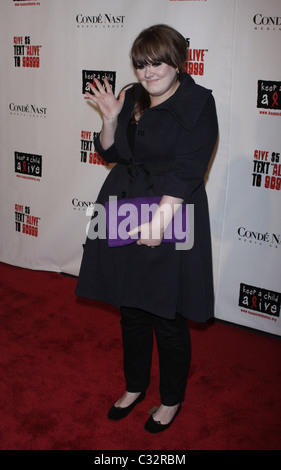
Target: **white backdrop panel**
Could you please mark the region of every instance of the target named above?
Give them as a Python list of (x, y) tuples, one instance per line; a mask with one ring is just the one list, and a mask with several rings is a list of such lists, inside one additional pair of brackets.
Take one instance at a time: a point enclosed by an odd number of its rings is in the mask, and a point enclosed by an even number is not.
[(216, 313), (217, 317), (280, 335), (281, 331), (280, 311), (281, 273), (281, 256), (280, 179), (276, 175), (280, 170), (280, 156), (281, 92), (276, 99), (280, 108), (275, 104), (269, 109), (257, 107), (258, 81), (271, 81), (273, 87), (281, 79), (279, 62), (276, 58), (276, 53), (281, 47), (281, 3), (277, 0), (266, 2), (259, 0), (239, 1), (236, 8), (231, 115), (230, 160), (228, 172), (227, 198), (224, 222), (216, 304)]
[[(129, 58), (129, 51), (133, 40), (142, 29), (156, 23), (167, 23), (179, 30), (189, 40), (192, 66), (189, 70), (196, 82), (213, 90), (217, 105), (220, 132), (217, 151), (206, 179), (213, 241), (214, 280), (217, 291), (216, 302), (216, 315), (221, 318), (267, 330), (269, 325), (278, 334), (279, 323), (241, 312), (238, 302), (240, 283), (261, 287), (276, 292), (281, 292), (276, 279), (278, 249), (269, 249), (268, 245), (253, 246), (238, 239), (237, 230), (240, 226), (253, 231), (280, 234), (280, 220), (276, 221), (276, 205), (280, 192), (251, 186), (254, 149), (278, 152), (277, 131), (280, 120), (277, 116), (260, 115), (256, 107), (257, 80), (280, 80), (275, 55), (268, 53), (280, 49), (280, 29), (266, 31), (253, 23), (254, 14), (263, 14), (256, 21), (264, 21), (263, 17), (280, 17), (280, 2), (276, 0), (228, 0), (184, 1), (170, 0), (58, 0), (22, 1), (3, 0), (0, 5), (1, 21), (1, 134), (1, 200), (0, 204), (1, 220), (0, 261), (32, 269), (53, 270), (78, 275), (88, 219), (87, 208), (93, 203), (110, 168), (98, 159), (93, 146), (93, 134), (101, 129), (101, 118), (82, 94), (83, 76), (95, 73), (108, 74), (113, 81), (117, 93), (126, 84), (136, 80)], [(39, 67), (24, 67), (29, 59)]]

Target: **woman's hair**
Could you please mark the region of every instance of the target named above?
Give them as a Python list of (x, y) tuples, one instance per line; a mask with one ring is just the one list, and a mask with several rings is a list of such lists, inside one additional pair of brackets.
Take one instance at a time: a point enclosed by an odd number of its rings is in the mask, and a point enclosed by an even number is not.
[(131, 50), (131, 57), (133, 65), (136, 68), (156, 62), (163, 62), (175, 68), (178, 68), (180, 72), (182, 72), (186, 61), (187, 51), (187, 43), (184, 37), (178, 32), (170, 26), (161, 24), (159, 25), (152, 26), (142, 31), (134, 41)]
[[(142, 67), (154, 63), (163, 62), (177, 69), (180, 75), (184, 70), (185, 63), (187, 59), (187, 43), (185, 39), (178, 31), (167, 25), (159, 24), (160, 25), (155, 25), (143, 30), (134, 41), (131, 50), (131, 58), (134, 68)], [(138, 113), (142, 114), (150, 105), (150, 99), (148, 93), (143, 88), (142, 95), (136, 104), (133, 113), (134, 117)]]

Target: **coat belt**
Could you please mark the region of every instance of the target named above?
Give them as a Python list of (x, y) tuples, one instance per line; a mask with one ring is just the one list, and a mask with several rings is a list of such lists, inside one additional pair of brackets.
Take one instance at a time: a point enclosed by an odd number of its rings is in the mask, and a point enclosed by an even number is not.
[(154, 187), (150, 171), (156, 170), (157, 171), (162, 171), (164, 172), (170, 170), (172, 167), (173, 162), (152, 163), (148, 166), (144, 163), (138, 163), (120, 158), (118, 161), (119, 164), (126, 166), (129, 176), (129, 197), (131, 197), (134, 183), (139, 174), (143, 174), (145, 178), (146, 184), (146, 190), (150, 196), (155, 196)]

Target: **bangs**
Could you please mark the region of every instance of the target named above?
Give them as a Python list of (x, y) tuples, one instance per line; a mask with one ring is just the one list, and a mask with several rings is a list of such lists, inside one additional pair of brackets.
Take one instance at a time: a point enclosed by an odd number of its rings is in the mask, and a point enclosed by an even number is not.
[(131, 56), (133, 67), (137, 68), (153, 64), (154, 63), (165, 63), (176, 68), (176, 64), (172, 60), (171, 56), (169, 52), (171, 45), (167, 46), (164, 41), (159, 41), (158, 38), (152, 37), (145, 38), (147, 39), (134, 44), (132, 49)]

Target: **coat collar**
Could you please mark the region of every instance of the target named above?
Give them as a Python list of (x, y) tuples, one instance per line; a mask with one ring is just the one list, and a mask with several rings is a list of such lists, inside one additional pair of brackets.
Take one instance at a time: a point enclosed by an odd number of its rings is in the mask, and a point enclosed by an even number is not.
[(197, 84), (189, 74), (183, 73), (180, 79), (181, 83), (180, 85), (174, 94), (164, 102), (150, 109), (158, 111), (164, 109), (170, 112), (181, 125), (188, 130), (192, 131), (195, 127), (204, 107), (212, 92), (212, 91)]
[(181, 77), (181, 84), (175, 93), (166, 102), (162, 103), (162, 107), (170, 112), (178, 121), (181, 125), (189, 130), (193, 130), (211, 94), (211, 91), (201, 86), (196, 84), (192, 77), (185, 73)]

